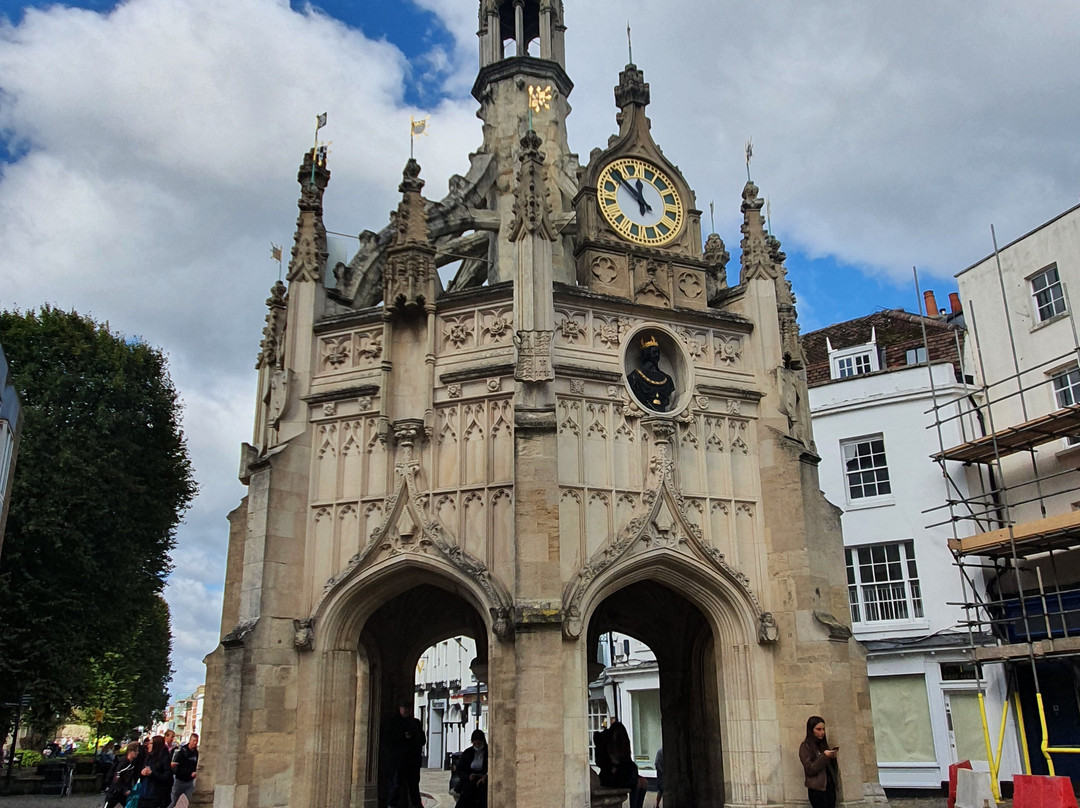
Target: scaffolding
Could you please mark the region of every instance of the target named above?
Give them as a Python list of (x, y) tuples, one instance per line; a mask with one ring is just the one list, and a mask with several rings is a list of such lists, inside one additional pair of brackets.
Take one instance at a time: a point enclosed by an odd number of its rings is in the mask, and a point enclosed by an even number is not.
[[(1050, 776), (1055, 774), (1053, 754), (1080, 754), (1080, 748), (1051, 743), (1039, 670), (1046, 660), (1080, 656), (1080, 503), (1080, 413), (1080, 390), (1063, 402), (1054, 385), (1058, 369), (1078, 366), (1080, 347), (1073, 311), (1065, 288), (1066, 313), (1072, 332), (1072, 347), (1058, 355), (1022, 362), (1017, 350), (995, 236), (994, 249), (1005, 323), (995, 313), (990, 316), (991, 328), (1007, 330), (1013, 372), (989, 379), (973, 301), (964, 301), (964, 320), (975, 346), (978, 384), (971, 383), (972, 394), (943, 400), (935, 392), (932, 413), (940, 450), (932, 457), (940, 466), (948, 491), (945, 504), (928, 510), (927, 514), (947, 510), (948, 516), (927, 527), (951, 524), (953, 535), (948, 544), (962, 579), (964, 620), (970, 661), (978, 665), (1003, 664), (1008, 688), (994, 754), (981, 674), (979, 700), (994, 797), (999, 799), (998, 778), (1009, 708), (1014, 711), (1024, 772), (1032, 774), (1021, 695), (1030, 703), (1031, 692), (1021, 668), (1029, 669), (1040, 732), (1040, 750)], [(1040, 452), (1048, 443), (1064, 439), (1077, 445), (1075, 458), (1069, 448), (1067, 464)], [(1036, 414), (1047, 399), (1062, 406), (1052, 412)], [(946, 447), (944, 433), (960, 433), (961, 443)], [(960, 373), (970, 380), (962, 363)]]

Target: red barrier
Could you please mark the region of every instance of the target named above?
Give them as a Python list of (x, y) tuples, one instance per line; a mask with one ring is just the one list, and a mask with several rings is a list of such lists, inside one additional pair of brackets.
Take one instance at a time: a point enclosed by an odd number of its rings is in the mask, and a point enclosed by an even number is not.
[(1013, 780), (1014, 785), (1013, 808), (1078, 808), (1077, 800), (1073, 792), (1071, 779), (1067, 777), (1054, 777), (1038, 775), (1014, 775)]
[(955, 808), (955, 804), (957, 787), (957, 770), (961, 768), (968, 769), (973, 769), (969, 760), (965, 760), (958, 763), (950, 764), (949, 769), (949, 790), (947, 802), (948, 808)]

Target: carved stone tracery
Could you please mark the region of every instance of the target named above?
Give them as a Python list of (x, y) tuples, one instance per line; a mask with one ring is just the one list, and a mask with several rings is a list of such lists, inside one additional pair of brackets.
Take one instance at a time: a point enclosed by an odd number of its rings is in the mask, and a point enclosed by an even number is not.
[(426, 438), (423, 421), (419, 419), (402, 419), (391, 424), (392, 440), (398, 450), (395, 471), (396, 485), (386, 501), (383, 521), (372, 533), (364, 547), (350, 559), (345, 568), (327, 580), (322, 597), (312, 613), (312, 621), (330, 595), (375, 562), (383, 552), (389, 558), (405, 554), (435, 554), (477, 584), (488, 598), (495, 634), (501, 640), (509, 639), (512, 624), (509, 618), (513, 609), (513, 601), (505, 586), (493, 576), (487, 566), (453, 541), (430, 512), (431, 494), (422, 488), (420, 453), (417, 444)]
[(569, 582), (563, 593), (563, 631), (568, 638), (578, 638), (583, 630), (582, 605), (594, 582), (615, 565), (633, 554), (637, 546), (645, 550), (661, 549), (690, 556), (708, 565), (736, 588), (747, 607), (751, 609), (760, 625), (759, 642), (774, 643), (779, 633), (765, 629), (766, 622), (775, 627), (775, 620), (762, 609), (746, 574), (729, 564), (719, 549), (705, 542), (701, 529), (687, 512), (689, 504), (678, 487), (675, 474), (675, 462), (671, 444), (678, 431), (677, 419), (661, 416), (645, 417), (642, 422), (653, 437), (654, 452), (649, 461), (651, 485), (642, 496), (640, 510), (614, 538), (592, 556)]

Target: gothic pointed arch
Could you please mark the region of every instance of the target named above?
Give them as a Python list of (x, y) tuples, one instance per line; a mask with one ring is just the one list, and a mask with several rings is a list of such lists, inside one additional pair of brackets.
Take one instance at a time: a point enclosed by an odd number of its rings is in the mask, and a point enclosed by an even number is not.
[(746, 574), (730, 564), (717, 548), (705, 542), (700, 529), (688, 516), (683, 496), (676, 483), (670, 440), (675, 431), (675, 420), (670, 417), (644, 418), (646, 427), (652, 432), (658, 449), (656, 482), (642, 497), (643, 508), (612, 540), (594, 554), (568, 583), (563, 593), (564, 633), (570, 638), (580, 637), (592, 608), (611, 592), (637, 580), (654, 577), (693, 593), (695, 598), (717, 622), (735, 620), (742, 623), (736, 634), (751, 636), (756, 632), (759, 642), (770, 643), (777, 640), (773, 615), (763, 610)]
[(429, 512), (430, 498), (417, 484), (421, 462), (413, 455), (413, 444), (423, 432), (423, 422), (410, 420), (394, 424), (395, 437), (403, 450), (395, 468), (396, 485), (386, 501), (383, 520), (372, 533), (364, 547), (350, 559), (348, 565), (328, 580), (309, 620), (312, 626), (324, 622), (325, 616), (335, 611), (341, 602), (350, 600), (350, 592), (367, 587), (372, 589), (373, 581), (390, 570), (407, 567), (453, 581), (453, 587), (467, 591), (474, 604), (481, 612), (490, 616), (492, 633), (502, 640), (509, 636), (512, 599), (508, 590), (491, 572), (486, 565), (459, 546)]

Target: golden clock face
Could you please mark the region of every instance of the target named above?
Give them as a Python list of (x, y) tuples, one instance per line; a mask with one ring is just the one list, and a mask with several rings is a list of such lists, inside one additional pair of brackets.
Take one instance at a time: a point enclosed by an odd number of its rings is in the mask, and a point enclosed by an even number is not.
[(682, 228), (684, 216), (683, 203), (671, 180), (664, 172), (649, 163), (637, 158), (621, 158), (610, 163), (601, 172), (597, 183), (598, 202), (605, 219), (622, 237), (639, 244), (655, 246), (666, 244), (675, 238)]

